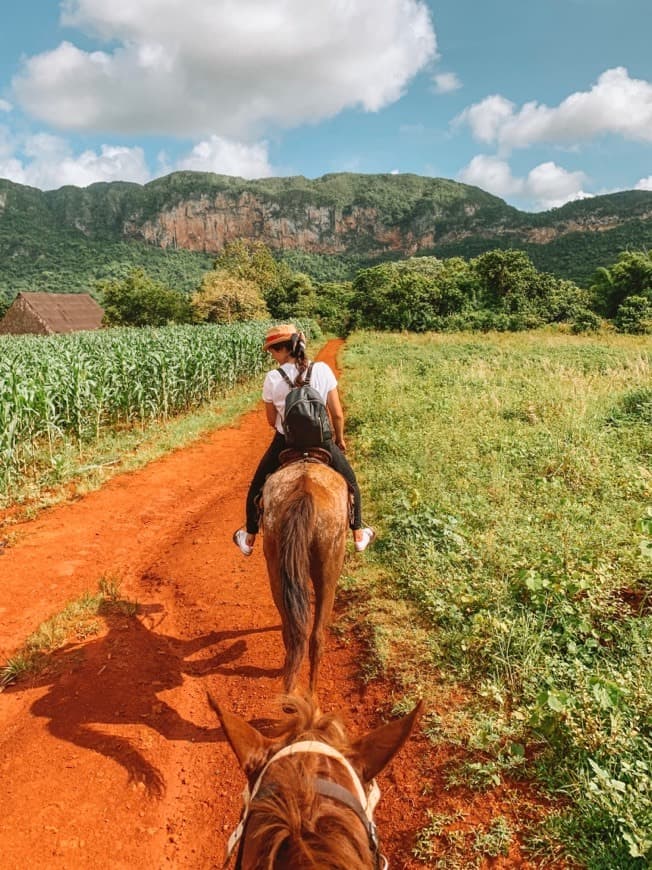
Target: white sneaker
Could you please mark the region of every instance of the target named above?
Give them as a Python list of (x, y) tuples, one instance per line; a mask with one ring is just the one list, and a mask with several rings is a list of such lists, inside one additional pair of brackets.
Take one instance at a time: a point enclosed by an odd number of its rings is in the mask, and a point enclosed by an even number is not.
[(236, 545), (245, 556), (250, 556), (253, 551), (253, 546), (247, 543), (247, 534), (246, 530), (241, 528), (235, 531), (233, 535), (233, 540)]
[(367, 547), (376, 537), (375, 531), (369, 527), (362, 528), (362, 536), (360, 540), (354, 540), (354, 547), (356, 552), (363, 552)]

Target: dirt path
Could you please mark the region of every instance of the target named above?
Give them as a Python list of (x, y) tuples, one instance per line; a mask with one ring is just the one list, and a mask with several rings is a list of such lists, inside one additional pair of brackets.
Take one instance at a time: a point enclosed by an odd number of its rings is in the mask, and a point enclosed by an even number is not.
[[(231, 533), (241, 520), (247, 483), (269, 439), (261, 408), (244, 416), (236, 428), (220, 430), (133, 473), (123, 474), (80, 501), (47, 510), (35, 520), (15, 527), (15, 542), (0, 557), (0, 660), (5, 660), (39, 624), (85, 591), (95, 592), (100, 577), (119, 579), (123, 595), (140, 603), (138, 618), (107, 613), (98, 633), (54, 654), (47, 672), (28, 685), (24, 681), (0, 694), (0, 864), (1, 868), (220, 868), (226, 839), (237, 819), (244, 780), (205, 701), (207, 688), (229, 708), (252, 720), (276, 716), (282, 654), (278, 617), (270, 598), (261, 547), (247, 560), (231, 544)], [(380, 780), (383, 796), (376, 821), (392, 868), (424, 867), (409, 857), (415, 833), (424, 823), (433, 796), (424, 799), (424, 770), (433, 789), (444, 759), (418, 734)], [(383, 684), (361, 687), (355, 681), (359, 650), (330, 635), (322, 671), (320, 693), (324, 709), (341, 709), (354, 734), (378, 725), (387, 700)], [(330, 342), (320, 357), (334, 366), (340, 343)], [(515, 856), (499, 866), (527, 866)]]

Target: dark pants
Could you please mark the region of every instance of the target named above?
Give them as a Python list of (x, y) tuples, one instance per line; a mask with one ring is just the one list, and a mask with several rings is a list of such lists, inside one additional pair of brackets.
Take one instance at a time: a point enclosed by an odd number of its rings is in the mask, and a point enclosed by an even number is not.
[[(277, 431), (270, 445), (260, 461), (249, 488), (246, 503), (246, 531), (251, 534), (255, 534), (259, 531), (258, 520), (258, 510), (256, 501), (264, 485), (267, 476), (277, 470), (280, 466), (279, 455), (286, 447), (285, 436)], [(332, 467), (343, 476), (351, 488), (354, 496), (352, 530), (363, 528), (361, 513), (361, 501), (360, 492), (354, 472), (345, 456), (333, 441), (321, 445), (332, 455)]]

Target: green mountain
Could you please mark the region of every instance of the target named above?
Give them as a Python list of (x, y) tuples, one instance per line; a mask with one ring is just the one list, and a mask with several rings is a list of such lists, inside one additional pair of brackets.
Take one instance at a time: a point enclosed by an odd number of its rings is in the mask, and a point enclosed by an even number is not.
[(538, 214), (523, 213), (480, 189), (448, 180), (408, 175), (330, 174), (314, 180), (298, 177), (253, 180), (196, 172), (178, 172), (143, 185), (120, 182), (95, 184), (83, 189), (70, 186), (45, 192), (0, 179), (0, 294), (12, 296), (20, 290), (72, 291), (86, 289), (97, 279), (121, 274), (136, 264), (166, 284), (188, 290), (195, 287), (225, 243), (236, 238), (260, 239), (288, 262), (320, 279), (350, 277), (356, 269), (377, 261), (416, 255), (471, 257), (496, 247), (525, 249), (538, 268), (585, 284), (598, 266), (611, 264), (623, 248), (652, 248), (652, 191), (633, 191), (591, 198)]

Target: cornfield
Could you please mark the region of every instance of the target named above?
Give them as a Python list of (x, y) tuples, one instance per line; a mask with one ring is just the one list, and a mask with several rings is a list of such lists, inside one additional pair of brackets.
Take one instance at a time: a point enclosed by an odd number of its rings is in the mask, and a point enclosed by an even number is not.
[(156, 329), (116, 329), (47, 337), (0, 337), (0, 491), (6, 491), (16, 476), (24, 473), (34, 461), (34, 456), (48, 450), (52, 462), (58, 443), (72, 439), (81, 444), (98, 438), (103, 428), (162, 419), (197, 406), (224, 393), (238, 382), (260, 373), (265, 368), (265, 357), (261, 350), (262, 340), (267, 324), (259, 322), (229, 325), (175, 326)]

